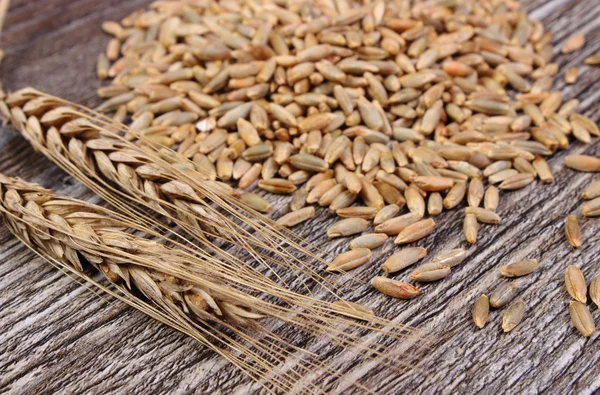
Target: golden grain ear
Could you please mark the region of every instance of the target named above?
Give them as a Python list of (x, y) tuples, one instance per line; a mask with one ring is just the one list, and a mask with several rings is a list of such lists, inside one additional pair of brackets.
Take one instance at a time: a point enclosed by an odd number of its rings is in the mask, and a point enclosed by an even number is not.
[[(258, 262), (272, 267), (267, 258), (259, 250), (276, 252), (277, 265), (286, 266), (299, 274), (312, 278), (323, 284), (331, 284), (303, 262), (302, 256), (321, 261), (320, 257), (304, 247), (294, 235), (278, 229), (275, 223), (250, 211), (228, 186), (198, 177), (193, 163), (178, 157), (176, 153), (156, 147), (151, 142), (142, 147), (133, 144), (123, 137), (127, 133), (136, 135), (143, 141), (144, 137), (90, 110), (42, 93), (30, 89), (12, 94), (7, 98), (7, 103), (19, 103), (25, 106), (38, 98), (44, 98), (46, 103), (54, 103), (55, 108), (71, 108), (69, 113), (79, 117), (57, 125), (60, 130), (52, 128), (46, 131), (56, 130), (56, 142), (47, 146), (42, 123), (40, 138), (32, 142), (41, 151), (120, 210), (150, 226), (155, 220), (129, 204), (126, 200), (148, 207), (180, 225), (182, 229), (202, 243), (220, 251), (211, 240), (222, 239), (247, 250), (254, 255)], [(69, 128), (71, 137), (68, 143), (77, 142), (86, 149), (87, 160), (72, 161), (73, 155), (67, 156), (60, 140), (65, 138), (61, 132)], [(282, 188), (295, 189), (295, 185), (288, 181), (279, 179), (280, 183), (263, 180), (261, 186), (278, 190)], [(238, 266), (244, 266), (229, 254), (221, 253), (223, 258)], [(79, 122), (86, 127), (79, 130), (72, 128), (73, 122)], [(28, 111), (53, 111), (46, 105), (42, 108), (32, 109)], [(246, 225), (241, 227), (234, 223), (229, 214)], [(97, 138), (90, 130), (103, 134), (107, 140)], [(32, 130), (24, 127), (22, 132), (27, 136)], [(216, 203), (221, 209), (215, 210), (210, 202)], [(283, 250), (281, 240), (289, 247)], [(292, 254), (292, 249), (298, 250), (296, 254)], [(251, 232), (247, 230), (254, 229), (258, 232)], [(13, 109), (21, 109), (13, 105)]]
[[(188, 335), (228, 359), (255, 380), (264, 380), (269, 386), (287, 392), (314, 371), (315, 367), (332, 378), (339, 378), (344, 375), (319, 356), (290, 345), (291, 341), (274, 333), (260, 322), (266, 317), (291, 325), (310, 339), (320, 342), (329, 341), (332, 345), (346, 350), (355, 349), (358, 354), (370, 351), (366, 360), (377, 359), (393, 371), (399, 369), (388, 347), (376, 344), (362, 345), (359, 341), (362, 329), (369, 329), (391, 340), (403, 338), (408, 329), (376, 317), (371, 310), (356, 304), (339, 301), (331, 303), (295, 293), (272, 282), (266, 277), (261, 279), (207, 255), (203, 257), (179, 244), (172, 249), (158, 233), (122, 215), (89, 203), (59, 196), (34, 184), (0, 175), (0, 191), (6, 191), (0, 202), (0, 211), (10, 231), (37, 254), (78, 281), (87, 282), (160, 321)], [(105, 281), (99, 283), (89, 276), (90, 272), (102, 273)], [(285, 361), (294, 360), (295, 369), (280, 368)], [(313, 384), (302, 382), (306, 388)]]

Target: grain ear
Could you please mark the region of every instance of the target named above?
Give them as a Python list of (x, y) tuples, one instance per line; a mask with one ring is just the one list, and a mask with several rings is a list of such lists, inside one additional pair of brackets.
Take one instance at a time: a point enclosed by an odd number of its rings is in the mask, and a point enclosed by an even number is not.
[[(321, 342), (330, 341), (334, 347), (348, 348), (357, 346), (359, 338), (350, 331), (339, 331), (336, 327), (341, 325), (363, 329), (368, 328), (389, 335), (390, 339), (403, 337), (398, 331), (400, 326), (378, 318), (368, 309), (342, 303), (331, 303), (303, 295), (281, 287), (267, 277), (262, 277), (201, 252), (164, 237), (153, 229), (139, 224), (135, 220), (90, 203), (60, 196), (37, 185), (0, 175), (0, 214), (9, 230), (33, 251), (66, 273), (108, 293), (135, 308), (187, 335), (236, 364), (251, 377), (264, 379), (270, 386), (284, 391), (299, 384), (298, 378), (277, 367), (271, 360), (284, 360), (290, 355), (281, 350), (291, 346), (284, 337), (275, 338), (270, 330), (258, 323), (266, 318), (277, 320)], [(359, 248), (343, 254), (334, 261), (330, 271), (347, 270), (367, 262), (371, 256), (370, 250)], [(308, 370), (318, 362), (333, 378), (342, 374), (314, 355), (295, 362), (297, 369)], [(385, 357), (391, 350), (370, 343), (359, 352), (375, 352), (384, 365), (394, 365), (393, 359)], [(255, 338), (251, 346), (243, 339)], [(278, 380), (268, 378), (277, 371)]]

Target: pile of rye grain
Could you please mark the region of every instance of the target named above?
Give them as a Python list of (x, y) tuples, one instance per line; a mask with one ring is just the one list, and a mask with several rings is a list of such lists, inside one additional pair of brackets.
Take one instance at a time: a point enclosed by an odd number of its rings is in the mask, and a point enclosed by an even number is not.
[[(553, 172), (544, 158), (577, 142), (589, 144), (600, 132), (594, 121), (577, 113), (578, 100), (564, 101), (561, 92), (551, 90), (559, 66), (552, 62), (552, 38), (539, 21), (530, 20), (514, 0), (351, 1), (347, 0), (298, 1), (158, 1), (118, 22), (106, 22), (102, 29), (113, 37), (98, 61), (98, 77), (113, 79), (97, 92), (105, 101), (97, 110), (114, 113), (115, 120), (131, 122), (131, 129), (144, 136), (137, 144), (161, 144), (192, 160), (197, 169), (216, 179), (232, 182), (244, 192), (241, 199), (260, 212), (270, 212), (271, 203), (250, 191), (256, 186), (270, 193), (293, 194), (289, 213), (278, 220), (281, 226), (294, 226), (315, 216), (314, 203), (343, 218), (328, 230), (329, 237), (346, 237), (368, 232), (349, 242), (350, 250), (333, 260), (327, 271), (347, 271), (370, 261), (371, 249), (379, 247), (392, 235), (398, 245), (415, 242), (435, 231), (435, 215), (454, 208), (464, 209), (464, 238), (474, 244), (481, 225), (501, 223), (497, 210), (502, 194), (536, 182), (553, 183)], [(447, 257), (466, 256), (463, 250), (453, 250), (411, 273), (413, 281), (434, 281), (449, 275), (453, 264), (444, 263)], [(412, 247), (393, 254), (382, 267), (388, 273), (403, 269), (425, 256), (426, 250)], [(419, 289), (409, 284), (377, 276), (372, 285), (394, 297), (415, 297)], [(600, 171), (600, 159), (582, 155), (567, 157), (567, 166), (584, 171)], [(586, 218), (600, 215), (600, 195), (597, 182), (583, 196), (590, 200), (581, 209)], [(560, 49), (565, 54), (584, 47), (585, 36), (576, 33)], [(578, 69), (568, 69), (564, 77), (569, 84), (577, 81)], [(598, 53), (585, 60), (586, 68), (600, 64)], [(577, 217), (566, 223), (578, 235)], [(575, 248), (582, 244), (580, 240), (568, 239)]]

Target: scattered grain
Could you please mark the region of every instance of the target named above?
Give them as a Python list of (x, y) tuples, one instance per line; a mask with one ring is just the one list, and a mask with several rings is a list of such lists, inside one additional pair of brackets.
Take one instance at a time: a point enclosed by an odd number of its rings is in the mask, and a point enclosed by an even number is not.
[(576, 83), (578, 76), (578, 69), (575, 67), (570, 67), (565, 73), (565, 82), (568, 84), (572, 84)]
[(389, 235), (397, 235), (407, 227), (419, 221), (421, 217), (415, 214), (410, 213), (401, 216), (390, 219), (375, 227), (375, 232), (382, 233)]
[(397, 281), (383, 277), (378, 277), (373, 278), (372, 283), (373, 287), (379, 291), (387, 295), (395, 298), (404, 299), (411, 299), (417, 296), (420, 292), (418, 288), (410, 284), (403, 282)]
[(492, 185), (490, 185), (486, 190), (486, 192), (484, 198), (484, 208), (487, 210), (494, 211), (498, 208), (499, 202), (499, 192), (497, 188)]
[(589, 289), (590, 297), (599, 309), (600, 307), (600, 274), (597, 274), (592, 280), (590, 284)]
[(373, 207), (357, 206), (352, 207), (341, 208), (336, 211), (337, 215), (342, 218), (351, 218), (374, 219), (379, 210)]
[(524, 316), (526, 306), (524, 301), (520, 299), (514, 302), (508, 307), (503, 316), (502, 323), (502, 328), (505, 333), (512, 331), (515, 328), (521, 323)]
[(600, 216), (600, 197), (589, 201), (582, 205), (582, 214), (587, 217), (595, 217)]
[(516, 295), (518, 291), (518, 285), (515, 281), (510, 283), (503, 283), (494, 290), (490, 296), (490, 305), (495, 308), (499, 308), (505, 305), (511, 301)]
[(391, 219), (396, 216), (399, 212), (400, 211), (400, 207), (394, 204), (386, 206), (379, 211), (374, 218), (373, 223), (375, 225), (379, 225), (390, 219)]
[(520, 173), (509, 177), (502, 181), (498, 187), (499, 189), (508, 190), (514, 190), (522, 188), (528, 185), (534, 181), (535, 176), (531, 174), (524, 174)]
[(571, 318), (571, 321), (575, 327), (583, 336), (588, 337), (592, 336), (595, 331), (595, 326), (593, 318), (589, 310), (585, 304), (578, 301), (570, 301), (569, 306), (569, 310)]
[(421, 265), (410, 274), (410, 279), (414, 281), (423, 282), (430, 282), (437, 281), (448, 276), (452, 272), (450, 267), (439, 262), (432, 262), (425, 264)]
[(531, 273), (537, 269), (539, 265), (537, 259), (527, 259), (512, 263), (501, 268), (501, 274), (506, 277), (518, 277), (526, 275)]
[(350, 248), (353, 249), (363, 248), (372, 249), (379, 247), (384, 244), (387, 239), (388, 239), (388, 235), (381, 233), (371, 233), (362, 235), (357, 238), (353, 239), (350, 243)]
[(407, 244), (421, 239), (432, 233), (435, 227), (435, 221), (432, 219), (425, 219), (410, 225), (409, 225), (400, 232), (394, 242), (397, 244)]
[(582, 303), (586, 303), (587, 299), (587, 286), (582, 271), (577, 267), (573, 265), (569, 265), (565, 272), (565, 285), (568, 292), (572, 298)]
[(568, 167), (578, 171), (587, 172), (600, 172), (600, 158), (595, 157), (587, 155), (569, 155), (565, 157), (565, 165)]
[(532, 163), (535, 170), (539, 178), (545, 183), (552, 183), (554, 180), (554, 176), (551, 168), (545, 159), (538, 155), (535, 158)]
[(570, 36), (563, 44), (561, 48), (561, 53), (565, 54), (573, 52), (583, 47), (585, 43), (585, 35), (577, 33)]
[(585, 64), (595, 66), (600, 65), (600, 53), (598, 53), (586, 58), (584, 61)]
[(309, 219), (314, 217), (315, 213), (315, 209), (313, 206), (302, 208), (291, 212), (283, 216), (275, 222), (280, 226), (291, 227), (301, 223)]
[(258, 184), (259, 188), (272, 193), (277, 194), (290, 194), (294, 192), (298, 188), (293, 183), (287, 180), (281, 179), (272, 179), (268, 180), (260, 180)]
[(401, 250), (395, 253), (388, 258), (384, 263), (382, 267), (383, 270), (388, 273), (393, 273), (401, 270), (414, 264), (427, 255), (427, 249), (420, 247), (409, 247)]
[(500, 216), (493, 211), (484, 208), (470, 207), (465, 208), (465, 214), (472, 214), (476, 216), (478, 222), (489, 224), (500, 224), (501, 220)]
[(260, 196), (249, 192), (247, 192), (240, 195), (240, 200), (251, 208), (259, 212), (263, 213), (267, 213), (271, 211), (271, 206), (266, 199)]
[(475, 324), (480, 329), (484, 327), (487, 322), (489, 313), (489, 300), (487, 295), (482, 294), (477, 300), (474, 304), (472, 310), (472, 317)]
[(476, 242), (479, 229), (479, 226), (476, 215), (472, 214), (466, 214), (464, 219), (463, 228), (463, 233), (466, 241), (472, 244)]
[(581, 247), (582, 243), (581, 233), (579, 223), (577, 217), (573, 215), (569, 215), (565, 222), (565, 235), (567, 240), (570, 245), (576, 248)]
[(292, 199), (290, 203), (290, 210), (292, 211), (296, 211), (301, 209), (306, 205), (306, 201), (309, 191), (307, 187), (303, 187), (294, 192)]
[(358, 218), (347, 218), (339, 221), (334, 224), (327, 230), (327, 234), (329, 238), (343, 237), (353, 235), (364, 231), (369, 227), (369, 223), (366, 219)]
[(484, 187), (483, 183), (480, 178), (476, 178), (470, 181), (467, 195), (467, 199), (469, 206), (474, 207), (479, 207), (484, 196)]
[(344, 272), (355, 268), (365, 264), (371, 259), (372, 255), (370, 250), (366, 248), (358, 248), (341, 254), (333, 260), (331, 264), (325, 269), (329, 272)]

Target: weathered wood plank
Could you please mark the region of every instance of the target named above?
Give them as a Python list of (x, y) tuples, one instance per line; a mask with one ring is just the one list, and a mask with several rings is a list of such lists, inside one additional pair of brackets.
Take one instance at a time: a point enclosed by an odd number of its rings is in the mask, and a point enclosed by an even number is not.
[[(427, 358), (418, 363), (417, 370), (390, 376), (374, 366), (353, 367), (357, 375), (381, 393), (535, 393), (546, 391), (557, 393), (596, 393), (600, 388), (600, 355), (596, 344), (598, 335), (589, 340), (579, 337), (569, 322), (568, 300), (561, 281), (567, 264), (579, 264), (588, 278), (599, 272), (599, 221), (583, 221), (584, 246), (575, 252), (566, 245), (562, 233), (564, 216), (578, 210), (580, 189), (598, 176), (571, 172), (563, 166), (564, 151), (550, 159), (557, 180), (550, 186), (533, 186), (503, 196), (500, 211), (504, 221), (499, 227), (485, 226), (471, 258), (445, 281), (423, 287), (423, 297), (409, 302), (393, 301), (371, 290), (368, 285), (358, 286), (349, 298), (373, 308), (381, 315), (421, 328), (423, 335), (435, 341)], [(27, 250), (0, 226), (0, 391), (12, 393), (37, 392), (95, 393), (154, 392), (242, 393), (260, 388), (221, 359), (188, 338), (117, 302), (91, 293)], [(99, 85), (94, 76), (95, 57), (108, 40), (98, 29), (102, 21), (121, 17), (147, 4), (148, 0), (46, 0), (13, 0), (0, 43), (8, 55), (0, 70), (4, 85), (10, 90), (30, 85), (85, 105), (97, 104), (94, 92)], [(581, 64), (584, 58), (600, 50), (600, 3), (593, 1), (561, 0), (527, 0), (524, 5), (554, 33), (557, 47), (576, 30), (586, 33), (588, 43), (582, 51), (555, 57), (561, 68), (555, 84), (567, 98), (578, 97), (583, 112), (598, 121), (600, 114), (600, 68), (583, 67), (577, 84), (566, 87), (561, 77), (566, 68)], [(500, 333), (500, 312), (492, 311), (487, 328), (477, 331), (470, 321), (470, 305), (481, 292), (490, 292), (501, 280), (497, 269), (505, 263), (526, 257), (538, 257), (543, 267), (533, 275), (519, 281), (527, 308), (526, 318), (518, 329), (507, 335)], [(97, 202), (97, 198), (31, 148), (16, 132), (4, 127), (0, 133), (0, 172), (37, 182), (58, 192)], [(421, 242), (431, 253), (462, 245), (460, 209), (437, 218), (439, 230)], [(310, 222), (298, 232), (316, 245), (335, 255), (345, 249), (345, 240), (328, 241), (322, 229), (335, 220), (323, 211), (320, 217)], [(597, 141), (589, 147), (574, 143), (567, 153), (586, 152), (600, 156), (600, 145)], [(377, 264), (352, 273), (366, 282), (379, 271)], [(394, 248), (389, 242), (375, 254), (378, 261), (388, 256)], [(276, 198), (275, 215), (286, 212), (287, 198)], [(342, 354), (331, 357), (344, 365)], [(600, 312), (594, 308), (593, 315), (598, 323)]]

